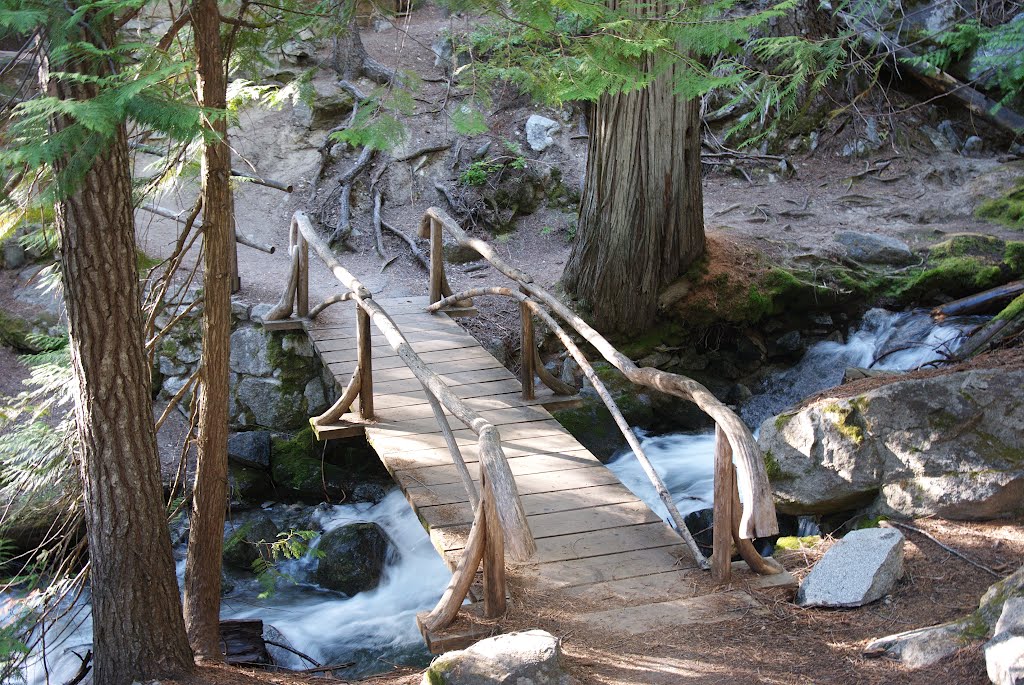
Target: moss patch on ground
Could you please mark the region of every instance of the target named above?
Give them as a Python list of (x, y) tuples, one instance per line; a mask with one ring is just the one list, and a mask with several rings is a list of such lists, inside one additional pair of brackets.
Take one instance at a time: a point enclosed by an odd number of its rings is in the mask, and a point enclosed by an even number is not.
[(987, 219), (1017, 229), (1024, 229), (1024, 177), (1021, 177), (1011, 189), (1001, 196), (984, 201), (977, 207), (976, 214), (979, 218)]
[(824, 272), (824, 276), (855, 297), (871, 302), (879, 301), (894, 306), (937, 302), (942, 298), (955, 298), (967, 296), (1024, 277), (1024, 241), (1004, 241), (995, 237), (979, 234), (959, 234), (932, 246), (921, 265), (907, 270), (892, 272), (841, 267)]

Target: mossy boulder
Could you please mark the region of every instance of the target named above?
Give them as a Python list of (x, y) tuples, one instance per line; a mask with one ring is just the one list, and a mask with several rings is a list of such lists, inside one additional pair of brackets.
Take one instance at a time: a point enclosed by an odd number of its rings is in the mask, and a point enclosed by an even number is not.
[(314, 581), (324, 587), (350, 596), (376, 588), (380, 581), (389, 553), (390, 541), (384, 531), (376, 523), (368, 522), (347, 525), (328, 532), (321, 537), (317, 548), (322, 555), (314, 573)]
[(253, 518), (227, 531), (224, 538), (223, 559), (225, 566), (238, 570), (245, 571), (252, 570), (252, 564), (261, 557), (267, 560), (271, 558), (270, 547), (277, 539), (279, 529), (270, 518), (264, 515), (258, 515)]
[[(606, 460), (625, 444), (625, 439), (610, 412), (591, 384), (587, 381), (580, 393), (582, 404), (578, 407), (556, 411), (552, 414), (576, 439), (600, 459)], [(632, 426), (649, 426), (655, 419), (651, 393), (631, 382), (608, 363), (596, 363), (594, 368), (603, 383), (609, 391), (626, 421)]]
[(271, 442), (271, 475), (279, 497), (314, 502), (329, 500), (339, 501), (345, 497), (344, 487), (348, 479), (343, 469), (324, 460), (320, 457), (321, 444), (315, 440), (312, 430), (308, 426), (291, 437), (274, 437)]
[(759, 443), (770, 463), (771, 479), (779, 511), (791, 514), (828, 514), (870, 505), (873, 513), (908, 517), (933, 516), (955, 519), (987, 519), (1024, 513), (1024, 446), (1019, 439), (1024, 427), (1024, 370), (985, 369), (954, 372), (928, 378), (898, 379), (854, 397), (823, 398), (761, 424)]

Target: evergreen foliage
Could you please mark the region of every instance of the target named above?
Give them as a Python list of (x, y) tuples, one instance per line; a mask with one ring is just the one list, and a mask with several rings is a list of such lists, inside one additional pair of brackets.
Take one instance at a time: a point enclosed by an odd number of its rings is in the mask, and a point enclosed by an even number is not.
[(728, 105), (740, 105), (745, 112), (731, 132), (758, 129), (757, 139), (768, 133), (771, 119), (790, 115), (839, 72), (848, 55), (849, 35), (818, 41), (799, 36), (759, 37), (769, 21), (796, 9), (797, 0), (784, 0), (759, 11), (741, 11), (733, 0), (698, 3), (671, 0), (655, 4), (639, 2), (604, 3), (581, 0), (555, 0), (470, 3), (463, 0), (449, 0), (451, 9), (485, 11), (495, 19), (475, 30), (457, 50), (468, 51), (474, 59), (465, 70), (484, 83), (510, 82), (539, 101), (558, 106), (571, 101), (596, 101), (600, 96), (641, 90), (663, 74), (672, 73), (674, 91), (682, 98), (697, 98), (716, 91), (725, 95)]
[(976, 65), (980, 70), (988, 88), (996, 90), (1001, 94), (1000, 104), (1007, 104), (1021, 99), (1024, 94), (1024, 21), (1019, 18), (990, 28), (974, 17), (956, 24), (947, 30), (936, 33), (930, 37), (935, 47), (922, 57), (911, 61), (921, 66), (930, 65), (944, 70), (982, 48), (976, 59)]

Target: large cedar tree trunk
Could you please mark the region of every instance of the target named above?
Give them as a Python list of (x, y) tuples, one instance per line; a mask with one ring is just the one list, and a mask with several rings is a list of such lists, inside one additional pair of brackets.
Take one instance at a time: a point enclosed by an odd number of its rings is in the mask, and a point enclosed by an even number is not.
[[(222, 660), (219, 635), (222, 551), (228, 475), (227, 452), (230, 336), (231, 251), (234, 247), (233, 204), (230, 186), (230, 150), (227, 143), (227, 121), (222, 115), (205, 122), (218, 139), (205, 142), (201, 169), (203, 206), (204, 297), (197, 461), (185, 577), (185, 619), (190, 643), (198, 659)], [(200, 105), (208, 110), (224, 112), (226, 108), (226, 77), (221, 46), (219, 13), (216, 0), (195, 0), (191, 6), (198, 65)]]
[(641, 92), (602, 96), (592, 109), (587, 166), (577, 234), (562, 280), (568, 291), (591, 308), (593, 321), (602, 331), (626, 333), (651, 327), (656, 314), (658, 293), (704, 253), (704, 238), (700, 154), (700, 128), (699, 101), (685, 101), (672, 94), (671, 74), (665, 74)]
[[(56, 216), (62, 259), (62, 277), (68, 318), (71, 359), (76, 389), (76, 416), (90, 561), (90, 576), (93, 625), (93, 682), (115, 685), (185, 674), (193, 668), (192, 656), (186, 639), (159, 474), (157, 446), (150, 394), (150, 371), (144, 349), (127, 139), (123, 123), (105, 150), (70, 196), (57, 203)], [(82, 100), (97, 96), (95, 86), (50, 80), (45, 66), (41, 77), (49, 95), (61, 98)], [(59, 64), (56, 68), (103, 76), (110, 72), (106, 60), (93, 63)], [(60, 116), (51, 120), (55, 134), (70, 124)], [(91, 29), (104, 34), (112, 45), (112, 35), (101, 27)]]

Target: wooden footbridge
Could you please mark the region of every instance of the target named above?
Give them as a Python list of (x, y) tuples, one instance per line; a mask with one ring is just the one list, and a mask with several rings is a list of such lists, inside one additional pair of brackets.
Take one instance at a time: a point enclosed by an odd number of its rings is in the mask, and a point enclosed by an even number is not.
[[(292, 276), (285, 294), (266, 320), (267, 327), (303, 327), (343, 393), (332, 409), (310, 421), (320, 440), (364, 435), (405, 494), (454, 576), (436, 609), (418, 618), (429, 647), (440, 652), (477, 637), (471, 629), (450, 630), (466, 597), (483, 600), (462, 610), (500, 618), (506, 607), (506, 550), (515, 564), (513, 581), (591, 608), (578, 616), (582, 624), (638, 633), (675, 624), (724, 620), (757, 606), (742, 590), (692, 597), (685, 576), (710, 567), (719, 582), (730, 581), (733, 544), (764, 585), (793, 581), (754, 551), (749, 538), (778, 532), (761, 456), (749, 432), (734, 414), (695, 381), (652, 369), (639, 369), (525, 274), (499, 260), (486, 243), (468, 238), (447, 214), (432, 208), (424, 217), (420, 234), (431, 239), (430, 295), (422, 297), (374, 298), (335, 258), (301, 212), (296, 214), (291, 227)], [(683, 534), (661, 520), (552, 417), (548, 410), (577, 404), (575, 390), (550, 375), (541, 364), (532, 329), (536, 316), (560, 337), (607, 403), (643, 464), (647, 458), (579, 348), (547, 310), (555, 312), (633, 381), (693, 400), (719, 423), (716, 460), (715, 553), (710, 563), (699, 553), (656, 474), (653, 480)], [(523, 363), (518, 379), (452, 318), (474, 314), (473, 299), (487, 296), (512, 297), (520, 302)], [(516, 289), (485, 288), (452, 295), (444, 274), (441, 246), (442, 230), (476, 250), (516, 284)], [(311, 245), (347, 290), (310, 310), (308, 303), (308, 249)], [(343, 302), (329, 322), (317, 316), (325, 307)]]

